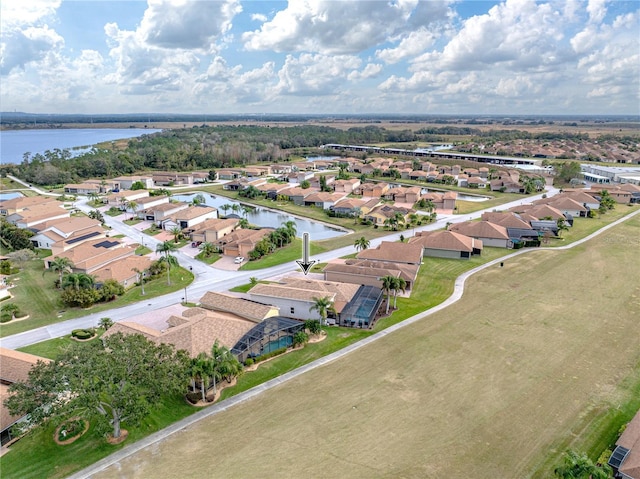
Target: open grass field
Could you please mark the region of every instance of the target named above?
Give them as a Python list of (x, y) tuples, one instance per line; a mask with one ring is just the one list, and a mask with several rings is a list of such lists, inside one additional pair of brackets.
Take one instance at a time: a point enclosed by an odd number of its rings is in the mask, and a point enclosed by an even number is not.
[(531, 251), (473, 276), (461, 302), (352, 353), (345, 358), (315, 370), (174, 435), (95, 476), (101, 478), (124, 477), (249, 477), (255, 475), (278, 477), (374, 477), (459, 478), (551, 477), (552, 466), (566, 447), (591, 448), (584, 438), (599, 437), (597, 417), (628, 403), (640, 382), (640, 321), (640, 284), (637, 280), (640, 221), (637, 217), (570, 251)]

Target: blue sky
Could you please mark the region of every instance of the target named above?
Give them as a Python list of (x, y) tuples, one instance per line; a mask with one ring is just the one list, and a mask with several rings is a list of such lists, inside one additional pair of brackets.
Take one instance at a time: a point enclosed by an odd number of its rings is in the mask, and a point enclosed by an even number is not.
[(224, 114), (234, 113), (469, 114), (640, 114), (640, 2), (597, 0), (507, 0), (500, 2), (453, 0), (294, 0), (290, 1), (194, 0), (103, 1), (99, 0), (18, 0), (0, 2), (0, 110), (42, 113), (126, 113), (159, 112)]

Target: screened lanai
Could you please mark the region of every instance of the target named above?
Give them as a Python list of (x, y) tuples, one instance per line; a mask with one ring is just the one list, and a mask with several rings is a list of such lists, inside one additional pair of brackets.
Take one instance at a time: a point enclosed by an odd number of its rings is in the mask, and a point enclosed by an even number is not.
[(361, 286), (352, 299), (340, 314), (339, 323), (342, 326), (361, 328), (368, 328), (372, 326), (377, 312), (383, 298), (383, 294), (381, 289), (374, 286), (366, 285)]
[(234, 346), (231, 351), (237, 358), (240, 362), (244, 362), (247, 358), (254, 358), (283, 347), (287, 347), (293, 345), (293, 337), (295, 333), (304, 329), (304, 323), (300, 321), (288, 318), (277, 316), (264, 319), (244, 335)]

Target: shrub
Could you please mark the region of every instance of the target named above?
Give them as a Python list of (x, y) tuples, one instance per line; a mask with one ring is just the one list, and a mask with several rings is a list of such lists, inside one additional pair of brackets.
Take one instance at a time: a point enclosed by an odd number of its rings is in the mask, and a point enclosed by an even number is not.
[(254, 360), (252, 358), (248, 358), (244, 361), (244, 365), (248, 367), (254, 364)]
[(257, 357), (253, 360), (256, 362), (264, 361), (265, 360), (284, 353), (287, 351), (287, 347), (283, 347), (278, 349), (277, 349), (270, 352)]
[(81, 340), (85, 340), (90, 338), (94, 336), (94, 332), (90, 330), (82, 329), (77, 329), (72, 331), (71, 335), (75, 338)]
[(4, 323), (8, 322), (12, 320), (12, 315), (5, 312), (4, 312), (0, 314), (0, 323)]

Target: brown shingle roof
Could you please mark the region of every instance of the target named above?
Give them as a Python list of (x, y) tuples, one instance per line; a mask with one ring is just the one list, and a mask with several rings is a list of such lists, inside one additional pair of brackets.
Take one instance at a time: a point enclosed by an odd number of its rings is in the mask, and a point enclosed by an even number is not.
[(278, 314), (278, 309), (273, 306), (267, 305), (244, 299), (216, 292), (209, 291), (200, 300), (200, 305), (204, 308), (208, 310), (227, 312), (233, 313), (243, 318), (256, 322), (260, 322), (267, 318)]
[(486, 221), (468, 221), (462, 223), (451, 225), (449, 229), (450, 231), (459, 233), (471, 237), (478, 238), (509, 239), (506, 228), (502, 226)]
[(357, 254), (357, 259), (366, 259), (382, 261), (405, 263), (416, 264), (420, 264), (422, 260), (422, 247), (406, 243), (400, 243), (383, 241), (376, 249), (367, 249), (362, 251)]
[(483, 249), (482, 241), (474, 238), (450, 231), (428, 231), (426, 232), (420, 232), (414, 237), (409, 240), (410, 244), (414, 244), (419, 245), (424, 248), (445, 250), (452, 251), (462, 251), (471, 252), (475, 249)]

